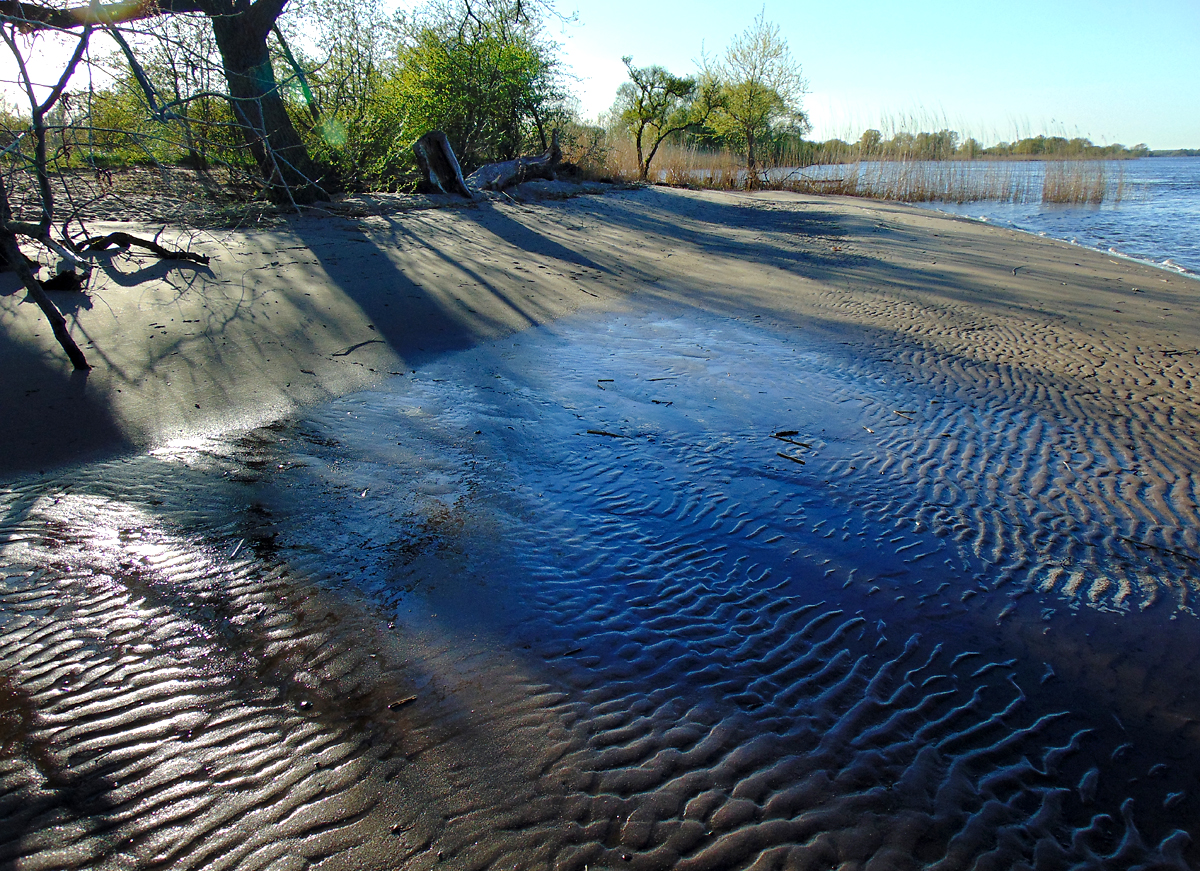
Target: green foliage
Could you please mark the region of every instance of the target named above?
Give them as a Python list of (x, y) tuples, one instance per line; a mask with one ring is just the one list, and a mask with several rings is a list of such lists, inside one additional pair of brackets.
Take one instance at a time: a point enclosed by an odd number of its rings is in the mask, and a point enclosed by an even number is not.
[(112, 78), (105, 87), (76, 94), (55, 109), (60, 113), (53, 131), (63, 150), (59, 165), (113, 167), (146, 164), (182, 164), (205, 170), (213, 163), (248, 167), (244, 144), (226, 100), (220, 94), (223, 76), (208, 22), (200, 16), (177, 15), (145, 22), (138, 43), (139, 64), (154, 97), (154, 107), (124, 56), (117, 54), (97, 62), (97, 69), (108, 72)]
[(704, 63), (702, 78), (721, 82), (721, 101), (712, 117), (711, 126), (725, 143), (740, 150), (744, 156), (752, 185), (756, 177), (761, 147), (782, 132), (807, 130), (808, 122), (799, 104), (807, 86), (777, 25), (766, 21), (761, 12), (751, 26), (731, 42), (720, 65)]
[(634, 67), (630, 57), (623, 58), (630, 80), (621, 85), (611, 114), (619, 127), (631, 135), (637, 157), (639, 177), (645, 179), (658, 148), (669, 136), (705, 150), (735, 149), (742, 155), (752, 185), (757, 182), (759, 162), (785, 152), (795, 153), (809, 125), (800, 103), (807, 86), (777, 26), (759, 15), (745, 32), (734, 38), (720, 62), (703, 57), (698, 77), (677, 77), (660, 66)]
[(614, 111), (620, 122), (634, 137), (640, 180), (647, 180), (650, 165), (663, 141), (670, 135), (705, 124), (719, 103), (720, 86), (710, 79), (700, 86), (695, 78), (674, 76), (661, 66), (634, 67), (630, 56), (623, 58), (630, 80), (619, 87)]
[[(90, 101), (87, 129), (80, 132), (78, 144), (85, 148), (88, 162), (104, 167), (143, 164), (167, 156), (165, 150), (156, 140), (145, 101), (131, 75), (93, 95)], [(151, 143), (159, 145), (158, 149), (150, 148)]]
[[(348, 187), (394, 189), (409, 187), (417, 178), (412, 142), (435, 128), (445, 132), (466, 173), (484, 163), (513, 158), (529, 150), (547, 148), (550, 130), (565, 122), (554, 47), (542, 37), (541, 24), (526, 5), (500, 0), (435, 2), (410, 15), (387, 18), (377, 0), (321, 0), (311, 9), (321, 23), (318, 43), (325, 60), (305, 64), (314, 70), (309, 76), (321, 120), (308, 124), (307, 141), (314, 156), (337, 167)], [(291, 97), (299, 108), (298, 93)]]
[[(276, 78), (293, 122), (315, 162), (333, 169), (350, 188), (399, 189), (416, 180), (411, 144), (430, 129), (444, 129), (467, 171), (481, 163), (512, 158), (532, 148), (543, 149), (551, 131), (566, 121), (554, 47), (542, 37), (540, 21), (530, 15), (529, 6), (503, 0), (438, 0), (415, 13), (389, 15), (380, 0), (310, 0), (290, 32), (272, 39)], [(78, 157), (99, 166), (182, 162), (203, 168), (215, 162), (249, 167), (250, 157), (224, 93), (226, 87), (209, 20), (198, 17), (168, 16), (150, 23), (137, 53), (160, 112), (156, 114), (123, 55), (109, 59), (113, 83), (89, 96), (85, 118), (72, 133)], [(306, 54), (288, 47), (314, 43), (317, 51)]]
[(541, 41), (536, 23), (526, 18), (516, 3), (496, 2), (468, 8), (457, 4), (439, 7), (409, 28), (398, 56), (395, 76), (389, 83), (390, 95), (404, 127), (415, 138), (431, 129), (443, 129), (466, 171), (486, 162), (516, 158), (544, 122), (558, 96), (554, 81), (556, 66), (549, 47)]
[(374, 177), (379, 156), (377, 142), (404, 136), (400, 129), (388, 129), (383, 91), (387, 71), (392, 67), (401, 38), (402, 18), (388, 16), (379, 0), (313, 0), (306, 9), (302, 23), (316, 34), (319, 56), (315, 59), (300, 58), (297, 63), (306, 70), (318, 118), (314, 119), (296, 74), (285, 80), (289, 103), (314, 160), (333, 167), (348, 187), (362, 188)]

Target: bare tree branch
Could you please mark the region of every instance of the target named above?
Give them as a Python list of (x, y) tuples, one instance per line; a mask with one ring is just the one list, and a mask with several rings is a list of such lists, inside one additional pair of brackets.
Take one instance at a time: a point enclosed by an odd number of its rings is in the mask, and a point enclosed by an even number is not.
[(205, 12), (196, 0), (142, 0), (132, 3), (96, 4), (62, 9), (32, 3), (11, 1), (0, 4), (0, 19), (15, 24), (23, 33), (50, 29), (67, 31), (80, 27), (142, 20), (166, 14)]

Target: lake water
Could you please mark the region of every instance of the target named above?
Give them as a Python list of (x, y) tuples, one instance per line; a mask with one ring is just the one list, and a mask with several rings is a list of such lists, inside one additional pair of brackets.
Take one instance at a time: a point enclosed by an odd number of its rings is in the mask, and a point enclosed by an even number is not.
[[(981, 219), (1100, 250), (1104, 250), (1186, 272), (1200, 273), (1200, 158), (1150, 158), (1109, 163), (1110, 178), (1114, 180), (1123, 172), (1124, 192), (1121, 201), (1097, 205), (1065, 205), (1034, 202), (927, 203), (923, 207)], [(1029, 173), (1043, 173), (1044, 162), (1027, 163)]]

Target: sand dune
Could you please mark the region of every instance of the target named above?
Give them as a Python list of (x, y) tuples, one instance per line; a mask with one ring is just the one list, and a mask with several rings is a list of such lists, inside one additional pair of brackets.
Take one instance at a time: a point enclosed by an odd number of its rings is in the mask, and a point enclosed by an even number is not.
[[(1189, 688), (1200, 659), (1196, 468), (1196, 281), (1057, 243), (896, 206), (799, 197), (653, 191), (346, 219), (307, 219), (268, 232), (196, 237), (215, 258), (209, 274), (116, 258), (75, 326), (100, 364), (83, 385), (71, 381), (27, 307), (3, 298), (7, 477), (0, 498), (0, 858), (15, 867), (392, 868), (1122, 868), (1194, 866), (1199, 708)], [(145, 267), (164, 277), (130, 289), (128, 276)]]

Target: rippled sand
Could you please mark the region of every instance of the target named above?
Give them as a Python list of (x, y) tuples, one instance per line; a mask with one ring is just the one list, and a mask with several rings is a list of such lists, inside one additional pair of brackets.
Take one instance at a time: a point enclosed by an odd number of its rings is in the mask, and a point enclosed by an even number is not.
[[(433, 354), (398, 340), (400, 325), (371, 316), (400, 375), (251, 429), (218, 427), (84, 463), (9, 477), (0, 502), (0, 862), (18, 867), (383, 868), (1188, 868), (1200, 859), (1192, 839), (1198, 796), (1200, 626), (1192, 606), (1198, 587), (1195, 283), (1071, 248), (895, 207), (653, 192), (510, 208), (500, 217), (526, 227), (529, 261), (505, 273), (543, 313), (521, 333), (438, 315), (472, 340)], [(444, 213), (389, 218), (366, 232), (390, 258), (414, 237), (414, 221), (465, 240), (459, 266), (484, 282), (434, 288), (482, 317), (494, 314), (501, 266), (471, 228), (496, 218)]]

